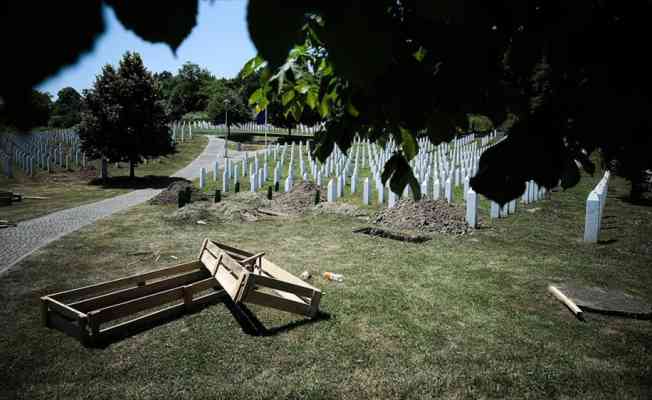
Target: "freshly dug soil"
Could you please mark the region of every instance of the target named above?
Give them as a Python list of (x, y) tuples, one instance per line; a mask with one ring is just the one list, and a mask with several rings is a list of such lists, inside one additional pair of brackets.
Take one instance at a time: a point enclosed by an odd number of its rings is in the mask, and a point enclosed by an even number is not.
[(223, 222), (254, 222), (262, 218), (270, 218), (272, 216), (258, 212), (258, 207), (269, 207), (269, 202), (261, 193), (241, 192), (236, 194), (232, 194), (227, 198), (223, 198), (221, 202), (217, 203), (213, 203), (212, 199), (209, 201), (198, 201), (188, 204), (169, 215), (163, 218), (170, 223), (185, 224), (196, 224), (199, 219), (209, 224)]
[(172, 213), (163, 217), (165, 221), (175, 224), (197, 224), (197, 221), (203, 221), (210, 224), (220, 222), (220, 219), (218, 215), (212, 208), (212, 204), (208, 202), (197, 202), (188, 204), (181, 208), (176, 210)]
[(328, 202), (322, 202), (312, 208), (316, 214), (336, 214), (349, 216), (356, 217), (365, 217), (369, 214), (364, 210), (354, 205), (346, 203)]
[(180, 180), (172, 183), (164, 190), (159, 194), (150, 200), (149, 199), (149, 204), (155, 205), (176, 204), (178, 203), (178, 193), (186, 190), (187, 186), (191, 188), (194, 193), (197, 190), (193, 187), (192, 182), (185, 180)]
[(316, 190), (320, 190), (320, 202), (326, 200), (326, 194), (324, 189), (312, 183), (306, 183), (302, 182), (295, 185), (289, 193), (274, 193), (271, 207), (273, 210), (289, 214), (302, 214), (314, 207), (315, 194)]
[(467, 233), (472, 230), (465, 221), (465, 211), (463, 207), (448, 204), (447, 202), (439, 200), (434, 201), (430, 200), (415, 202), (411, 200), (405, 199), (399, 201), (395, 208), (386, 208), (378, 212), (374, 219), (374, 223), (394, 229), (399, 230), (409, 230), (428, 233), (438, 233), (458, 235), (462, 235)]

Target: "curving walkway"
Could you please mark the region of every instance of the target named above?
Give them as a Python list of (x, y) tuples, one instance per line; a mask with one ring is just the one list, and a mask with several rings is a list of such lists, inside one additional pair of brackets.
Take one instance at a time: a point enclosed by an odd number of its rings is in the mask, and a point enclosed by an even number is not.
[[(144, 202), (159, 194), (164, 189), (140, 189), (118, 196), (93, 203), (59, 211), (37, 218), (21, 222), (14, 228), (0, 229), (0, 275), (27, 256), (55, 240), (107, 216)], [(224, 144), (223, 139), (210, 137), (209, 142), (203, 152), (187, 166), (173, 174), (173, 176), (189, 179), (196, 179), (199, 175), (200, 167), (211, 168), (215, 160), (223, 162)], [(239, 158), (240, 154), (229, 149), (229, 158)]]

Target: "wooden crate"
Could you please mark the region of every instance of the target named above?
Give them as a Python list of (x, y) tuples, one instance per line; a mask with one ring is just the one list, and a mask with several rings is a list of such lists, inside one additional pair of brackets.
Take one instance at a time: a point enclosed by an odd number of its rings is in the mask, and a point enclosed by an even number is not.
[[(226, 294), (200, 261), (194, 261), (166, 268), (98, 284), (48, 295), (41, 298), (42, 315), (44, 325), (61, 331), (80, 340), (85, 345), (98, 345), (112, 338), (153, 324), (162, 319), (174, 317), (218, 300)], [(135, 315), (151, 309), (157, 309), (144, 315)], [(218, 289), (207, 294), (199, 294), (209, 289)], [(121, 319), (127, 320), (107, 326), (106, 325)]]
[(317, 315), (321, 291), (275, 265), (263, 257), (264, 253), (254, 254), (206, 239), (202, 245), (198, 260), (98, 284), (48, 295), (41, 298), (43, 324), (56, 329), (80, 340), (85, 345), (96, 345), (152, 325), (163, 319), (174, 317), (220, 300), (227, 295), (236, 303), (247, 302), (312, 317)]
[(321, 291), (279, 267), (264, 257), (264, 253), (255, 254), (213, 241), (205, 240), (201, 252), (201, 260), (215, 277), (221, 286), (235, 303), (245, 302), (269, 307), (314, 318), (319, 310)]

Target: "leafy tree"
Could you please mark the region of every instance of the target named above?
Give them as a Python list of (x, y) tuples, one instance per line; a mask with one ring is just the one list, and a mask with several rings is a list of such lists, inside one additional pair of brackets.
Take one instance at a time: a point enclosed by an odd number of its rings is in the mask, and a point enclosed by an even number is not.
[[(390, 0), (338, 2), (313, 1), (249, 0), (247, 18), (250, 35), (267, 67), (261, 74), (265, 81), (281, 81), (277, 75), (293, 46), (305, 44), (307, 34), (312, 36), (311, 48), (318, 50), (317, 59), (332, 67), (332, 76), (321, 76), (317, 98), (293, 87), (294, 98), (286, 100), (286, 108), (297, 114), (302, 107), (318, 104), (320, 116), (328, 121), (318, 149), (326, 150), (335, 142), (345, 149), (355, 132), (380, 140), (394, 135), (403, 148), (386, 166), (385, 178), (400, 172), (391, 182), (410, 182), (412, 173), (401, 173), (416, 150), (415, 133), (425, 128), (433, 141), (447, 140), (457, 129), (467, 130), (467, 114), (487, 115), (495, 126), (511, 125), (509, 138), (483, 154), (479, 175), (471, 183), (476, 190), (502, 203), (520, 194), (525, 180), (532, 179), (549, 187), (561, 180), (564, 187), (572, 186), (580, 178), (574, 159), (582, 163), (590, 173), (592, 167), (585, 155), (599, 148), (606, 157), (651, 157), (652, 152), (631, 152), (640, 142), (647, 146), (651, 124), (649, 99), (652, 88), (651, 63), (634, 44), (652, 34), (652, 3), (642, 0), (561, 1), (511, 0), (504, 2), (475, 2), (412, 0)], [(147, 41), (168, 43), (174, 50), (195, 25), (199, 1), (152, 3), (90, 0), (70, 11), (70, 6), (49, 3), (35, 9), (28, 3), (12, 2), (0, 22), (3, 37), (22, 36), (25, 40), (7, 42), (5, 56), (21, 63), (0, 63), (0, 97), (4, 98), (4, 114), (19, 114), (31, 87), (87, 51), (103, 29), (102, 4), (112, 6), (121, 22)], [(282, 87), (281, 96), (291, 91)]]
[(110, 65), (106, 65), (94, 83), (93, 88), (84, 92), (84, 110), (79, 131), (82, 149), (92, 157), (106, 159), (111, 162), (130, 162), (130, 177), (133, 178), (135, 166), (145, 159), (169, 154), (174, 151), (170, 130), (167, 125), (168, 121), (160, 101), (160, 89), (150, 72), (144, 67), (140, 54), (127, 52), (123, 57), (117, 71)]
[(168, 100), (168, 112), (172, 119), (179, 119), (185, 114), (190, 112), (207, 110), (208, 98), (203, 88), (215, 79), (206, 69), (201, 69), (198, 65), (188, 62), (179, 69), (177, 76), (174, 77), (173, 84)]
[[(230, 125), (248, 122), (252, 121), (252, 110), (246, 105), (244, 100), (240, 94), (236, 91), (227, 87), (223, 87), (221, 91), (215, 91), (212, 95), (209, 101), (207, 111), (208, 116), (213, 123), (220, 124), (225, 123), (226, 115), (228, 109), (228, 124)], [(224, 103), (228, 100), (228, 104)]]
[(54, 127), (63, 128), (69, 128), (78, 124), (81, 120), (82, 97), (73, 87), (67, 87), (62, 89), (58, 92), (57, 99), (54, 103), (50, 120), (49, 125)]

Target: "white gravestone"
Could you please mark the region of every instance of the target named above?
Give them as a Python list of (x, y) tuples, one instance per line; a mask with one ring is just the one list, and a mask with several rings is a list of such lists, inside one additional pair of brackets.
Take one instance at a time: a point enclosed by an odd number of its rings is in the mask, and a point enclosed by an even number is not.
[(337, 196), (336, 191), (335, 182), (334, 178), (331, 178), (328, 183), (327, 188), (327, 201), (330, 202), (335, 202)]
[(466, 220), (467, 224), (473, 228), (477, 228), (477, 220), (478, 202), (477, 193), (470, 187), (466, 195)]
[(370, 204), (370, 190), (371, 190), (369, 177), (366, 177), (363, 182), (363, 204), (368, 205)]

